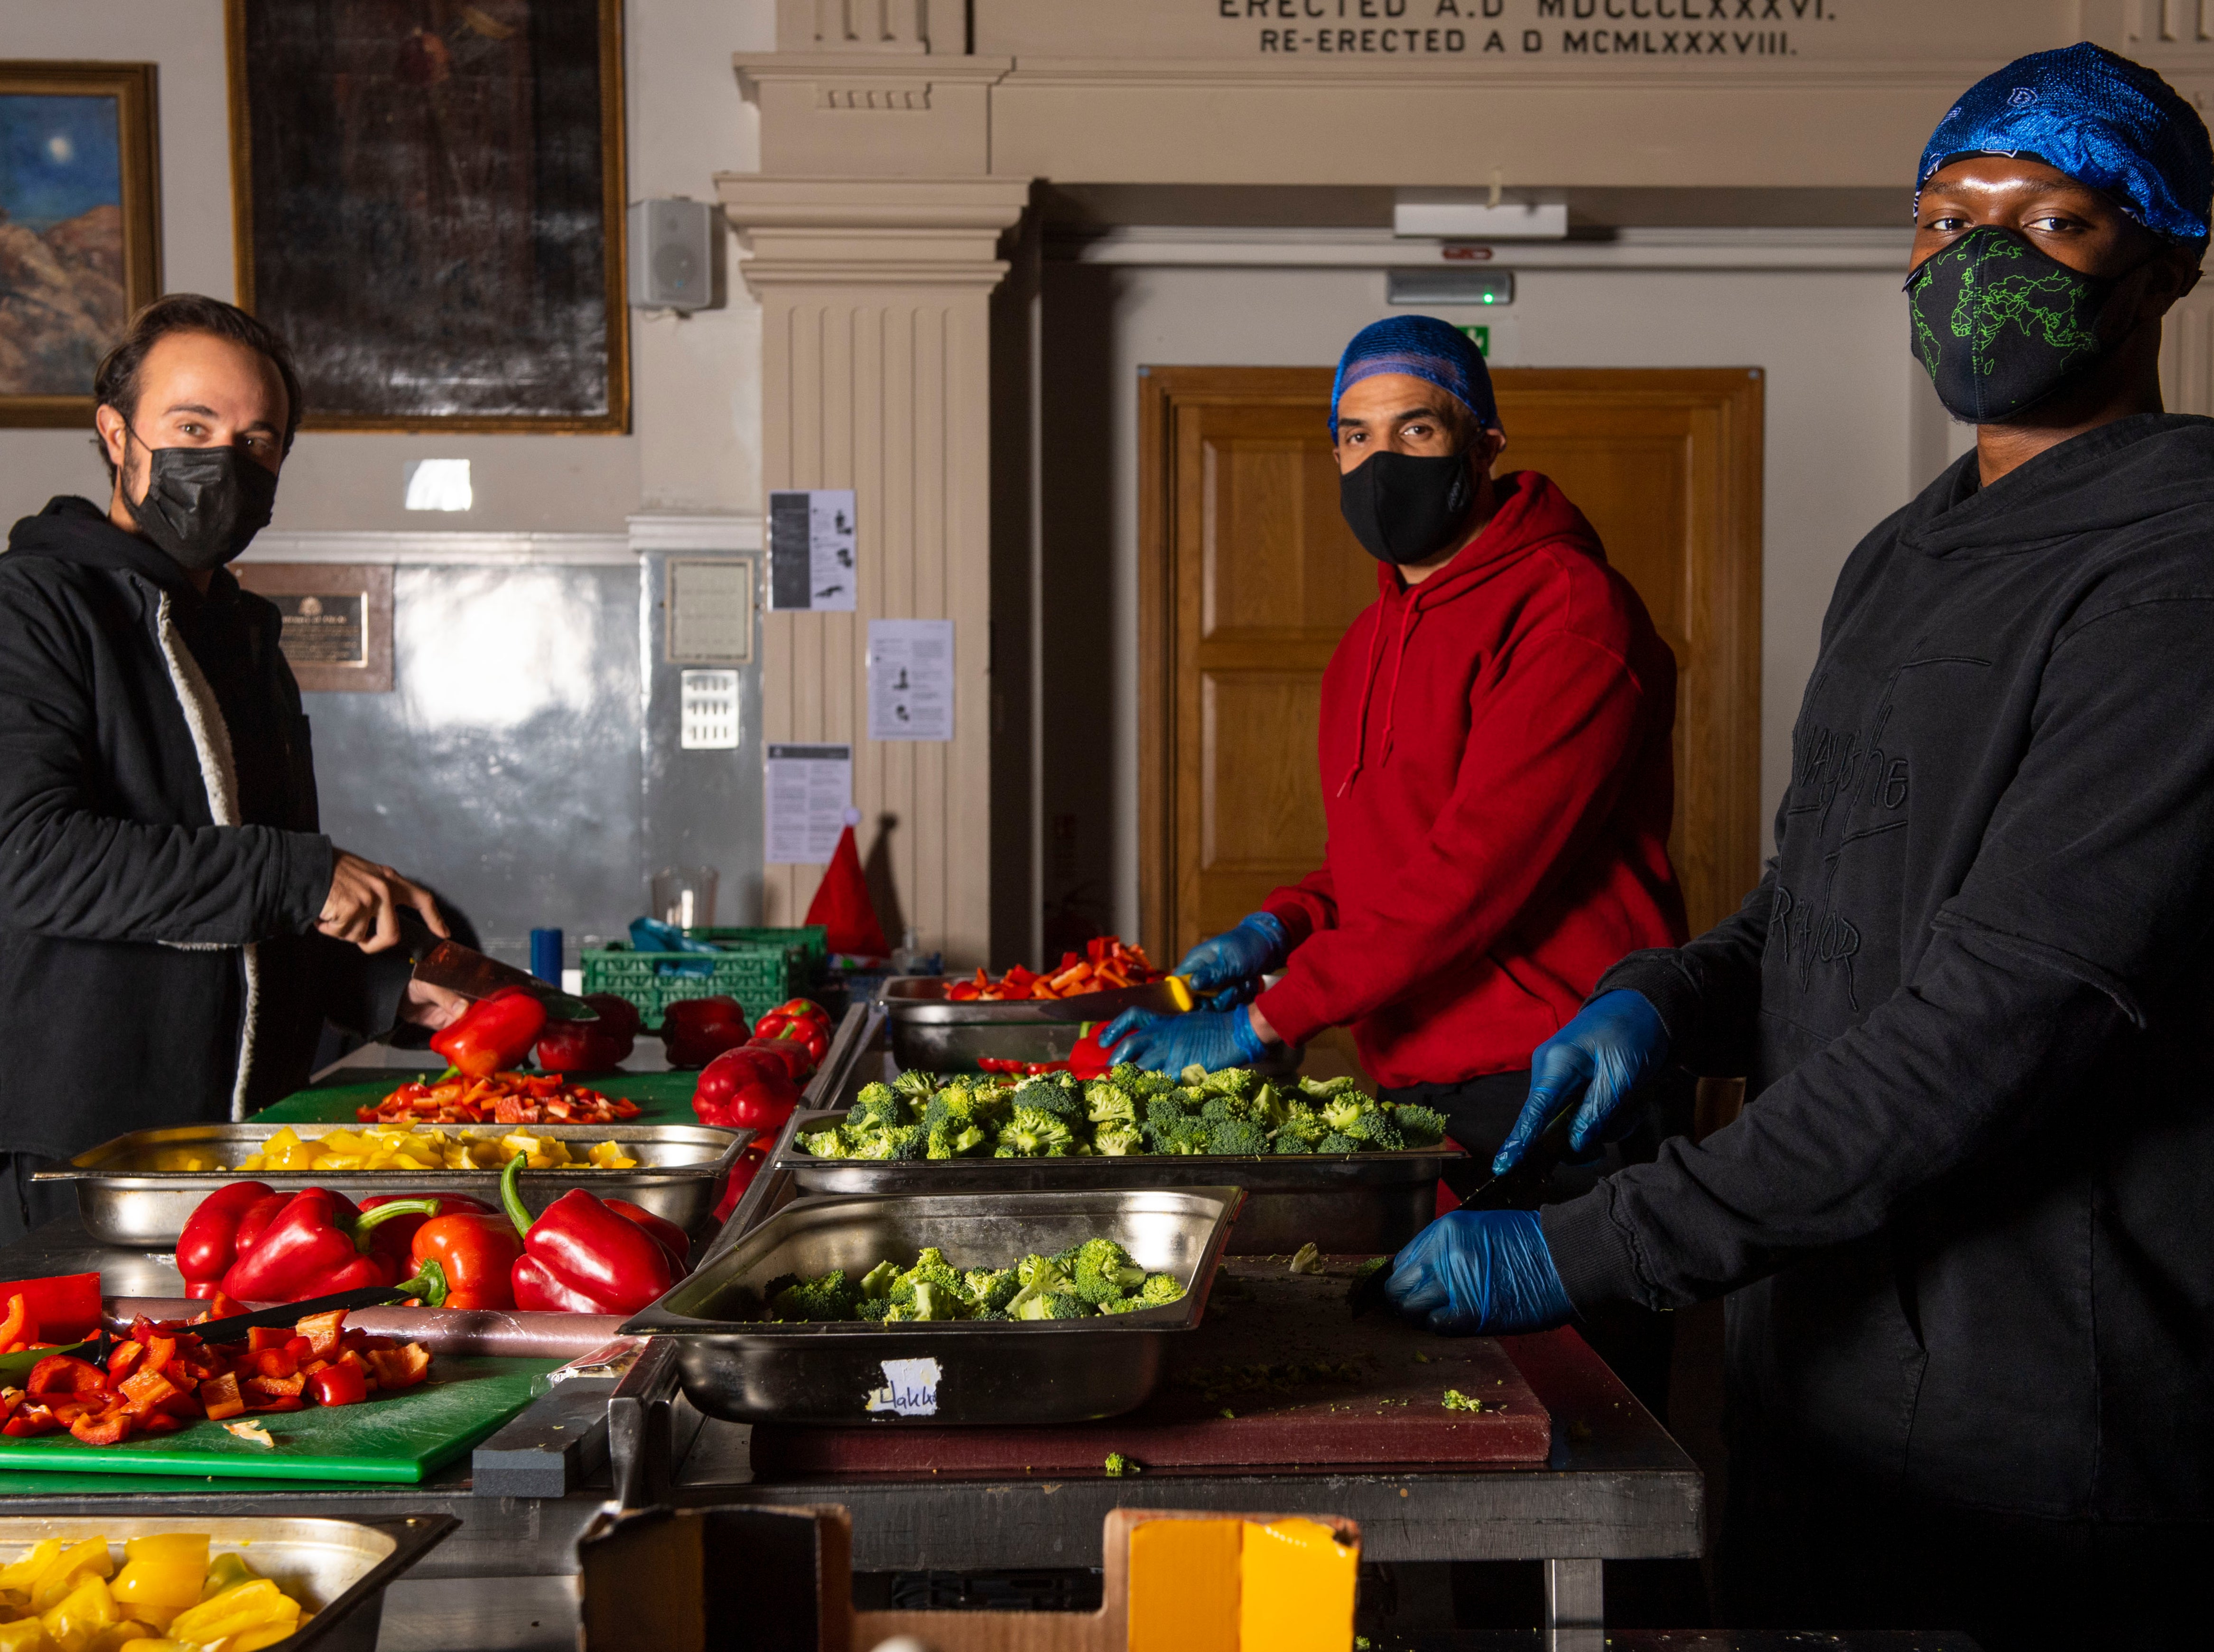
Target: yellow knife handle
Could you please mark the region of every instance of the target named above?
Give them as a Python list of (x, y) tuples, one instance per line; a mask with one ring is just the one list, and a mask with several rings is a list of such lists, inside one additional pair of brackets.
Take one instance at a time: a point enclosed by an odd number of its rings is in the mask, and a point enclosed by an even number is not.
[(1165, 977), (1165, 984), (1179, 1013), (1188, 1013), (1195, 1007), (1196, 1000), (1190, 982), (1186, 977), (1172, 974)]

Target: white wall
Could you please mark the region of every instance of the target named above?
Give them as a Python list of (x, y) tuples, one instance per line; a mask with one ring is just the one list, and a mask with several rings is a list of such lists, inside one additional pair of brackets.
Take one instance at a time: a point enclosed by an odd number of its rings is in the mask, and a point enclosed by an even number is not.
[[(1523, 270), (1511, 311), (1437, 311), (1450, 320), (1501, 321), (1495, 358), (1500, 365), (1626, 367), (1758, 366), (1766, 370), (1762, 780), (1765, 817), (1789, 774), (1789, 734), (1837, 571), (1859, 537), (1919, 488), (1958, 447), (1908, 349), (1901, 275), (1876, 272)], [(1116, 915), (1126, 935), (1136, 927), (1136, 370), (1145, 364), (1329, 365), (1358, 327), (1389, 312), (1380, 271), (1136, 268), (1116, 272), (1111, 357), (1116, 701)]]
[[(634, 433), (627, 436), (416, 436), (309, 432), (302, 435), (285, 470), (272, 531), (421, 529), (617, 532), (639, 511), (754, 511), (759, 507), (758, 310), (733, 274), (725, 308), (681, 321), (633, 315)], [(158, 66), (164, 289), (234, 297), (223, 0), (110, 0), (83, 7), (45, 0), (0, 0), (0, 52), (9, 58), (155, 62)], [(712, 200), (713, 171), (757, 167), (755, 114), (742, 100), (730, 62), (732, 51), (774, 46), (774, 0), (628, 0), (626, 10), (629, 199), (679, 194)], [(84, 431), (0, 430), (0, 523), (38, 510), (56, 492), (106, 493), (106, 480)], [(431, 517), (402, 510), (406, 463), (427, 456), (470, 458), (477, 505), (470, 513)]]

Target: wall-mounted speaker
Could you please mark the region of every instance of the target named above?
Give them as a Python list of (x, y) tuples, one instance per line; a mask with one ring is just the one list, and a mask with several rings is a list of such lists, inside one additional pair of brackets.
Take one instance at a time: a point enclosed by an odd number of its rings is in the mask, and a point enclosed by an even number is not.
[(711, 305), (713, 297), (713, 208), (708, 204), (678, 198), (637, 202), (628, 209), (629, 301), (633, 307), (693, 310)]

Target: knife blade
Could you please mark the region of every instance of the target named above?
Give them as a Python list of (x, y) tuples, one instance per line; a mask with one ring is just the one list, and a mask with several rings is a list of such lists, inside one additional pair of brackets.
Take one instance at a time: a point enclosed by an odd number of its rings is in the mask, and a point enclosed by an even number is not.
[(541, 999), (551, 1018), (578, 1022), (596, 1021), (598, 1013), (584, 998), (566, 993), (532, 975), (446, 939), (437, 938), (411, 910), (401, 909), (403, 944), (414, 961), (413, 978), (474, 1001), (517, 988)]
[(323, 1312), (391, 1305), (408, 1300), (413, 1293), (386, 1287), (365, 1287), (291, 1303), (277, 1305), (186, 1327), (208, 1343), (235, 1342), (252, 1329), (292, 1325), (303, 1318)]

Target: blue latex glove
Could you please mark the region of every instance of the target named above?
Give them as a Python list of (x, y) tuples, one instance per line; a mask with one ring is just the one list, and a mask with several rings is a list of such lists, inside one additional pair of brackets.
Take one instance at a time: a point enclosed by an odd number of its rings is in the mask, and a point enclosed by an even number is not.
[(1383, 1290), (1402, 1314), (1426, 1318), (1432, 1331), (1448, 1335), (1519, 1334), (1548, 1329), (1568, 1322), (1575, 1313), (1543, 1237), (1536, 1214), (1515, 1210), (1457, 1210), (1436, 1220), (1398, 1254)]
[(1579, 1153), (1605, 1136), (1609, 1125), (1640, 1086), (1660, 1070), (1667, 1055), (1668, 1036), (1657, 1012), (1648, 999), (1633, 990), (1614, 990), (1595, 999), (1533, 1053), (1529, 1098), (1493, 1162), (1494, 1175), (1503, 1174), (1520, 1160), (1530, 1142), (1581, 1094), (1582, 1101), (1570, 1126), (1569, 1147)]
[(1138, 1009), (1125, 1010), (1100, 1036), (1099, 1042), (1115, 1062), (1132, 1062), (1145, 1068), (1175, 1074), (1195, 1063), (1210, 1071), (1249, 1065), (1263, 1058), (1268, 1049), (1252, 1026), (1247, 1010), (1240, 1006), (1220, 1012), (1198, 1009), (1182, 1014), (1161, 1014)]
[(1248, 915), (1230, 929), (1202, 942), (1190, 950), (1173, 972), (1186, 978), (1210, 1010), (1226, 1010), (1251, 1000), (1258, 992), (1261, 976), (1281, 964), (1289, 951), (1288, 937), (1281, 921), (1263, 910)]

